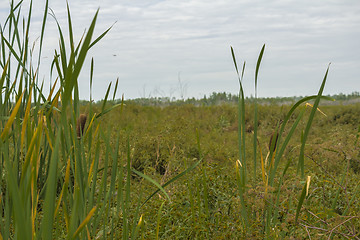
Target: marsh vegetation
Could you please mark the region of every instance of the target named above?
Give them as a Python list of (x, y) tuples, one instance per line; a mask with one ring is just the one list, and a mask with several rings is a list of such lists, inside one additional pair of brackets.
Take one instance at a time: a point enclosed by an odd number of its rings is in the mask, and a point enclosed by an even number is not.
[[(115, 99), (118, 83), (110, 85), (101, 102), (79, 101), (78, 76), (84, 64), (90, 64), (90, 89), (93, 81), (93, 60), (85, 61), (88, 51), (110, 31), (111, 27), (98, 36), (93, 37), (98, 11), (78, 44), (74, 42), (70, 10), (68, 7), (68, 23), (69, 39), (64, 39), (63, 28), (59, 24), (59, 47), (55, 52), (52, 63), (52, 75), (56, 79), (46, 96), (38, 75), (45, 28), (49, 16), (46, 2), (42, 27), (37, 48), (39, 52), (37, 59), (28, 40), (31, 17), (31, 6), (28, 16), (22, 18), (20, 5), (11, 1), (9, 17), (1, 26), (0, 61), (1, 76), (0, 81), (0, 148), (1, 154), (0, 173), (0, 206), (1, 210), (0, 239), (265, 239), (344, 239), (359, 239), (360, 230), (359, 179), (360, 170), (359, 127), (360, 104), (325, 106), (320, 103), (333, 100), (322, 95), (329, 69), (325, 71), (324, 79), (319, 79), (319, 88), (313, 96), (296, 99), (290, 104), (262, 104), (255, 94), (251, 101), (245, 98), (242, 83), (245, 64), (238, 68), (235, 52), (231, 49), (240, 90), (235, 102), (224, 102), (213, 104), (192, 104), (186, 101), (159, 106)], [(255, 75), (255, 90), (262, 57), (265, 50), (265, 44), (259, 54)]]

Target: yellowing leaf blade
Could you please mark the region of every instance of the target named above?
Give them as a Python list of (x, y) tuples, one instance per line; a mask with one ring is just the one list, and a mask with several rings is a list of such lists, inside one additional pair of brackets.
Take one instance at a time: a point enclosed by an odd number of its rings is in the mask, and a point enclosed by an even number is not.
[(75, 232), (73, 236), (73, 238), (76, 238), (81, 231), (86, 225), (90, 220), (91, 218), (94, 214), (96, 210), (96, 206), (92, 208), (89, 213), (83, 221), (79, 226), (77, 230)]
[(8, 120), (0, 136), (0, 138), (4, 141), (7, 136), (9, 131), (16, 116), (21, 105), (21, 101), (24, 93), (24, 91), (19, 98)]

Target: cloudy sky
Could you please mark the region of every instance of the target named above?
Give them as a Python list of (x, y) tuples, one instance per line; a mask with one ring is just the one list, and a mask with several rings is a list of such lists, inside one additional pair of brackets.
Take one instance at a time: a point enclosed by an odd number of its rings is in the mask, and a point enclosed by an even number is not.
[[(103, 98), (109, 83), (119, 78), (118, 98), (124, 93), (126, 99), (142, 97), (192, 97), (199, 98), (214, 92), (224, 92), (237, 93), (239, 88), (229, 46), (234, 48), (239, 65), (246, 61), (244, 84), (246, 95), (250, 96), (254, 91), (254, 71), (257, 58), (263, 43), (266, 47), (258, 79), (258, 97), (295, 96), (311, 95), (317, 92), (326, 71), (327, 66), (331, 62), (325, 94), (360, 92), (360, 1), (356, 0), (299, 1), (281, 0), (231, 0), (128, 0), (124, 1), (112, 0), (78, 0), (69, 2), (77, 42), (89, 24), (97, 8), (100, 7), (95, 35), (99, 35), (109, 27), (115, 24), (107, 36), (90, 51), (79, 80), (81, 99), (89, 99), (89, 67), (92, 56), (95, 63), (94, 73), (93, 96), (96, 100)], [(42, 62), (40, 74), (45, 83), (50, 82), (49, 76), (50, 64), (53, 57), (54, 49), (58, 47), (58, 37), (55, 21), (49, 16), (46, 29)], [(44, 5), (41, 1), (35, 1), (30, 42), (39, 37)], [(67, 24), (65, 0), (49, 0), (49, 6), (54, 12), (65, 32)], [(0, 0), (0, 20), (3, 21), (9, 11), (8, 0)], [(30, 1), (24, 0), (23, 12), (25, 15)]]

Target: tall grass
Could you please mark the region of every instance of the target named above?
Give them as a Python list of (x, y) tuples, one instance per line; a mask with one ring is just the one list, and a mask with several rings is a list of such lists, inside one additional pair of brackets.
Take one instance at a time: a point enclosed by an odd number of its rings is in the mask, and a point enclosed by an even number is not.
[[(69, 40), (64, 39), (64, 33), (53, 12), (50, 13), (57, 23), (59, 34), (59, 48), (55, 52), (51, 67), (51, 75), (57, 77), (47, 96), (44, 95), (43, 82), (40, 82), (39, 71), (43, 42), (48, 15), (48, 1), (46, 1), (40, 37), (40, 44), (30, 49), (29, 36), (32, 13), (32, 0), (30, 3), (28, 17), (22, 18), (21, 12), (22, 1), (16, 4), (13, 0), (10, 4), (10, 12), (4, 24), (0, 26), (1, 39), (0, 48), (0, 65), (2, 70), (0, 81), (0, 128), (1, 132), (0, 141), (1, 160), (0, 169), (0, 209), (4, 215), (0, 228), (0, 239), (109, 239), (137, 239), (144, 219), (140, 216), (141, 207), (159, 191), (169, 198), (164, 188), (168, 185), (196, 167), (199, 162), (167, 182), (162, 186), (147, 176), (131, 168), (130, 146), (125, 157), (119, 151), (120, 134), (113, 142), (110, 129), (104, 133), (100, 127), (100, 119), (113, 109), (123, 107), (123, 103), (109, 106), (106, 105), (111, 88), (110, 84), (105, 95), (101, 111), (97, 113), (93, 112), (91, 92), (87, 117), (81, 112), (78, 81), (79, 75), (85, 63), (88, 51), (110, 31), (111, 27), (94, 39), (94, 31), (98, 15), (97, 10), (88, 28), (77, 44), (75, 42), (69, 5), (67, 9), (68, 30)], [(132, 171), (155, 185), (158, 190), (142, 202), (141, 192), (135, 212), (130, 206), (131, 180)], [(92, 58), (90, 72), (90, 89), (92, 89), (94, 61)], [(33, 64), (36, 48), (38, 52), (37, 64)], [(116, 81), (113, 100), (118, 86)]]
[[(269, 238), (280, 237), (273, 231), (280, 222), (278, 218), (278, 210), (280, 206), (279, 198), (281, 194), (281, 188), (288, 169), (292, 159), (288, 160), (282, 173), (279, 170), (279, 163), (290, 140), (303, 117), (307, 106), (312, 106), (306, 125), (301, 137), (301, 147), (298, 162), (298, 169), (302, 178), (304, 179), (304, 151), (308, 135), (321, 98), (332, 100), (322, 95), (328, 74), (329, 66), (326, 72), (317, 95), (304, 98), (295, 103), (283, 119), (274, 127), (274, 131), (270, 139), (269, 146), (269, 151), (265, 159), (260, 149), (260, 159), (257, 156), (257, 147), (260, 143), (257, 137), (258, 128), (257, 111), (257, 97), (258, 75), (263, 54), (265, 49), (265, 45), (263, 45), (257, 61), (255, 73), (255, 89), (254, 112), (253, 149), (254, 153), (253, 164), (253, 169), (254, 175), (252, 180), (256, 182), (257, 176), (256, 171), (259, 159), (261, 163), (261, 172), (264, 192), (258, 194), (262, 194), (264, 205), (262, 222), (264, 237)], [(238, 116), (239, 132), (238, 136), (239, 142), (239, 159), (236, 163), (237, 182), (241, 204), (241, 217), (243, 222), (245, 233), (250, 231), (250, 226), (256, 222), (256, 219), (251, 219), (252, 216), (250, 204), (246, 201), (245, 195), (248, 188), (249, 181), (247, 172), (249, 168), (247, 162), (247, 157), (245, 153), (245, 115), (246, 111), (243, 84), (243, 77), (245, 69), (245, 61), (241, 73), (239, 71), (233, 48), (231, 46), (231, 51), (240, 87), (238, 109), (239, 118)], [(307, 194), (310, 182), (310, 176), (308, 176), (298, 202), (296, 209), (296, 214), (295, 221), (297, 222), (300, 210)], [(297, 118), (292, 124), (287, 134), (285, 132), (286, 125), (290, 123), (290, 118), (296, 110), (300, 111)], [(313, 105), (306, 103), (311, 100), (315, 101)]]

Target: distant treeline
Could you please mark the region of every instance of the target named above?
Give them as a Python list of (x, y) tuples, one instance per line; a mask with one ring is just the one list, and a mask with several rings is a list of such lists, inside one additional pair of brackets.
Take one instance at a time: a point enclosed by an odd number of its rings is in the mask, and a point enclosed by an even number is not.
[[(163, 106), (178, 105), (191, 104), (197, 106), (208, 106), (226, 104), (236, 104), (239, 99), (239, 95), (224, 92), (220, 93), (214, 92), (208, 96), (204, 95), (204, 97), (199, 99), (194, 98), (182, 99), (178, 99), (166, 97), (162, 97), (140, 98), (125, 100), (126, 103), (130, 103), (145, 106)], [(257, 103), (259, 104), (270, 105), (274, 104), (279, 105), (290, 104), (294, 103), (305, 96), (294, 96), (292, 97), (279, 97), (257, 98)], [(349, 102), (350, 103), (360, 102), (360, 93), (356, 91), (349, 94), (345, 94), (341, 93), (333, 95), (326, 95), (336, 100), (334, 102), (330, 102), (327, 104), (337, 104)], [(251, 96), (246, 98), (245, 102), (250, 103), (255, 101), (255, 97)], [(117, 103), (121, 102), (120, 98), (119, 100), (114, 101)], [(97, 102), (101, 103), (102, 101)]]

